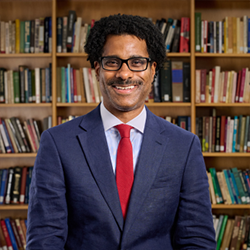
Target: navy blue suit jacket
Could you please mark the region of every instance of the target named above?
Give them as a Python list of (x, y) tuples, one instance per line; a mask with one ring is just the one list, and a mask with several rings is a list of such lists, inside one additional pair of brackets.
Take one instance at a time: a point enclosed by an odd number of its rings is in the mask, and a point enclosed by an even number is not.
[(195, 135), (180, 128), (156, 116), (147, 109), (147, 116), (144, 134), (135, 174), (133, 187), (126, 219), (123, 220), (115, 179), (113, 172), (99, 107), (88, 114), (43, 132), (41, 139), (40, 148), (35, 161), (30, 192), (30, 200), (28, 212), (27, 250), (58, 250), (62, 249), (73, 250), (116, 250), (120, 249), (143, 250), (199, 249), (215, 249), (216, 245), (212, 219), (206, 171), (199, 141)]

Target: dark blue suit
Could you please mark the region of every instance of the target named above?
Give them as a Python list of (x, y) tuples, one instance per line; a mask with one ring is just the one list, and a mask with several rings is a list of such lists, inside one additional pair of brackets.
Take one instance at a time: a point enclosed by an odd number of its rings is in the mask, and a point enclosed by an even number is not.
[(88, 114), (43, 132), (39, 151), (37, 156), (33, 173), (30, 194), (30, 202), (28, 211), (27, 250), (53, 249), (86, 250), (116, 250), (120, 249), (143, 250), (199, 249), (215, 249), (215, 235), (212, 220), (207, 178), (204, 162), (200, 149), (199, 141), (196, 136), (154, 115), (147, 108), (147, 117), (141, 149), (136, 168), (134, 183), (127, 215), (125, 223), (123, 219), (116, 184), (100, 114), (99, 107)]

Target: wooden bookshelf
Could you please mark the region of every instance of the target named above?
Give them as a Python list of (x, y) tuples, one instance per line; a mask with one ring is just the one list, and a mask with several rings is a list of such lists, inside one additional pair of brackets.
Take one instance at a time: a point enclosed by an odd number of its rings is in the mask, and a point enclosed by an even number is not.
[[(219, 65), (227, 69), (238, 70), (249, 65), (250, 54), (223, 54), (195, 53), (195, 30), (194, 15), (196, 11), (202, 13), (202, 17), (211, 20), (220, 20), (227, 15), (234, 16), (241, 16), (250, 10), (250, 2), (237, 0), (228, 1), (214, 0), (210, 1), (206, 0), (181, 0), (177, 1), (167, 0), (157, 0), (153, 1), (139, 0), (120, 0), (122, 1), (110, 0), (81, 1), (75, 0), (38, 0), (34, 1), (24, 0), (19, 1), (13, 0), (0, 2), (0, 16), (2, 21), (6, 21), (18, 19), (23, 20), (35, 19), (39, 17), (52, 16), (52, 53), (26, 54), (0, 54), (0, 67), (4, 67), (13, 70), (17, 69), (18, 65), (26, 65), (31, 68), (40, 67), (45, 67), (52, 62), (52, 103), (46, 104), (0, 104), (0, 116), (5, 117), (18, 116), (21, 120), (32, 117), (36, 119), (42, 119), (48, 115), (52, 115), (52, 125), (57, 126), (57, 116), (80, 115), (85, 114), (96, 107), (99, 104), (77, 103), (56, 103), (56, 68), (64, 66), (69, 63), (77, 68), (90, 66), (85, 53), (56, 53), (56, 17), (62, 16), (66, 16), (71, 9), (76, 11), (77, 16), (81, 16), (84, 22), (90, 23), (92, 19), (98, 20), (101, 17), (117, 13), (121, 13), (151, 17), (154, 21), (159, 18), (164, 17), (180, 18), (185, 16), (190, 17), (190, 53), (168, 53), (167, 57), (171, 60), (180, 60), (190, 62), (191, 90), (191, 103), (146, 103), (147, 107), (157, 115), (162, 116), (169, 116), (186, 115), (191, 116), (191, 131), (195, 133), (195, 120), (197, 116), (206, 115), (211, 113), (212, 108), (216, 108), (219, 115), (234, 115), (242, 112), (247, 115), (250, 115), (250, 104), (195, 104), (195, 72), (196, 66), (210, 68)], [(213, 167), (220, 169), (236, 166), (242, 169), (246, 168), (250, 168), (250, 153), (203, 153), (207, 167)], [(28, 154), (0, 154), (0, 168), (12, 167), (17, 165), (24, 166), (33, 166), (36, 155), (35, 152)], [(27, 211), (28, 205), (23, 205), (15, 206), (9, 205), (7, 206), (0, 206), (0, 218), (7, 216), (13, 216), (15, 217), (24, 216)], [(250, 205), (212, 205), (213, 212), (226, 212), (230, 211), (230, 214), (241, 214), (243, 209), (250, 212)]]

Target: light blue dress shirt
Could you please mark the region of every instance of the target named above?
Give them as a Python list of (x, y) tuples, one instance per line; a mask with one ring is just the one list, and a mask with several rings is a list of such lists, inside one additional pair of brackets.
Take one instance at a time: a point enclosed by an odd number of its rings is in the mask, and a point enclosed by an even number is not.
[[(114, 173), (116, 173), (116, 158), (118, 146), (120, 139), (121, 139), (119, 131), (114, 127), (124, 122), (121, 121), (115, 116), (108, 111), (103, 104), (104, 103), (101, 103), (100, 110), (102, 120), (104, 127), (106, 137), (110, 155), (111, 160)], [(132, 126), (133, 128), (130, 132), (130, 139), (132, 144), (133, 152), (133, 167), (135, 172), (136, 165), (140, 151), (145, 125), (146, 119), (146, 111), (145, 107), (144, 107), (141, 113), (136, 117), (132, 120), (125, 124)]]

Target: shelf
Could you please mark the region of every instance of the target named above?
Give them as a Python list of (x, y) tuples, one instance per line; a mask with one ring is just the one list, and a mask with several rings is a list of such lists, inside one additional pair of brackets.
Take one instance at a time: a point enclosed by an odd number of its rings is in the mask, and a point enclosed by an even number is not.
[[(164, 102), (160, 102), (158, 103), (145, 103), (146, 106), (151, 107), (184, 107), (191, 107), (191, 103), (180, 103)], [(56, 106), (59, 107), (92, 107), (94, 108), (95, 106), (96, 108), (99, 103), (57, 103)]]
[(3, 154), (0, 154), (0, 158), (27, 158), (36, 157), (36, 153), (7, 153)]
[(23, 58), (27, 57), (38, 58), (36, 57), (47, 58), (52, 57), (52, 54), (50, 53), (20, 53), (18, 54), (0, 54), (0, 58)]
[(245, 205), (239, 204), (230, 205), (220, 204), (212, 204), (212, 209), (250, 209), (250, 204), (243, 204)]
[(6, 104), (2, 103), (1, 105), (0, 103), (0, 107), (3, 108), (13, 107), (16, 108), (31, 107), (36, 107), (34, 108), (41, 107), (47, 107), (51, 108), (52, 107), (52, 103), (22, 103)]
[(0, 205), (0, 211), (3, 210), (26, 210), (28, 209), (28, 205), (27, 204), (23, 205), (19, 205), (18, 204), (14, 205)]
[(225, 57), (227, 58), (232, 57), (236, 58), (234, 57), (246, 57), (246, 58), (250, 57), (250, 53), (242, 54), (244, 53), (240, 54), (232, 53), (233, 54), (227, 53), (195, 53), (195, 57), (220, 57), (225, 58)]
[[(56, 53), (56, 56), (59, 57), (87, 57), (87, 54), (85, 53)], [(173, 53), (169, 52), (168, 54), (167, 52), (167, 57), (190, 57), (191, 55), (191, 53)]]
[(250, 153), (249, 152), (247, 153), (223, 153), (219, 152), (215, 153), (203, 152), (203, 156), (206, 157), (250, 157)]
[(250, 107), (250, 103), (198, 103), (200, 104), (195, 104), (196, 107)]

